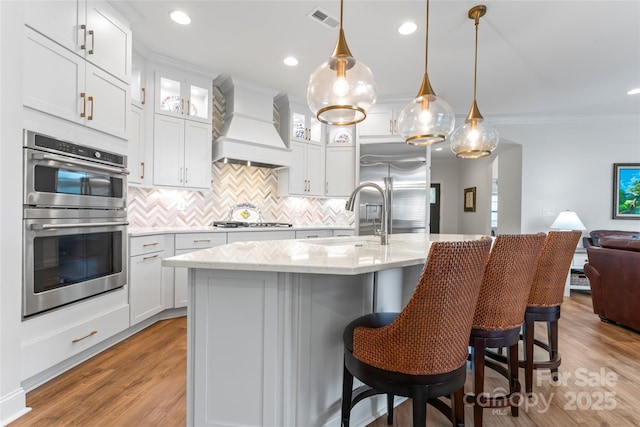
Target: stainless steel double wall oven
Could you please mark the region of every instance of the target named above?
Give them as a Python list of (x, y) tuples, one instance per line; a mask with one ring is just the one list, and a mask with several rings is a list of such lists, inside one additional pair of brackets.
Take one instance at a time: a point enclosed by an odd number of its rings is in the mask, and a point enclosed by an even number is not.
[(25, 130), (23, 165), (23, 317), (27, 317), (124, 286), (126, 282), (126, 253), (127, 231), (126, 204), (127, 181), (126, 156), (94, 149)]

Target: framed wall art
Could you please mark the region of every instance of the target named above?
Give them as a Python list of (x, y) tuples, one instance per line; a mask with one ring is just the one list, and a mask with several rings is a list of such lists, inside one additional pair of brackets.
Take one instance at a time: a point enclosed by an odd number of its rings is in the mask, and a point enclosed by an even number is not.
[(613, 168), (613, 211), (612, 215), (613, 219), (640, 219), (640, 164), (622, 163), (614, 163)]
[(476, 212), (476, 187), (464, 188), (464, 212)]

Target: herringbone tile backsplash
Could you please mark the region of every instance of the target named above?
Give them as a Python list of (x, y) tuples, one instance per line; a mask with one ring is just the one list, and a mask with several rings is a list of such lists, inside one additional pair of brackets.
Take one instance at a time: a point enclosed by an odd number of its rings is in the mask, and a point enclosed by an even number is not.
[[(264, 221), (290, 223), (298, 225), (354, 226), (353, 214), (344, 210), (345, 199), (322, 199), (302, 197), (278, 197), (278, 172), (271, 169), (214, 163), (212, 175), (212, 192), (128, 187), (128, 218), (131, 226), (137, 227), (210, 226), (214, 220), (229, 220), (229, 207), (234, 204), (248, 202), (260, 207)], [(182, 203), (185, 207), (184, 211), (179, 209)]]

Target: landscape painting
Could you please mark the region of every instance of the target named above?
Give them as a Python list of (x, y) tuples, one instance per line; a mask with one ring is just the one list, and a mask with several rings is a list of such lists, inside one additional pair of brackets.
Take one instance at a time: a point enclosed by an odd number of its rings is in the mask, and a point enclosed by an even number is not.
[(613, 173), (613, 219), (640, 219), (640, 164), (615, 163)]

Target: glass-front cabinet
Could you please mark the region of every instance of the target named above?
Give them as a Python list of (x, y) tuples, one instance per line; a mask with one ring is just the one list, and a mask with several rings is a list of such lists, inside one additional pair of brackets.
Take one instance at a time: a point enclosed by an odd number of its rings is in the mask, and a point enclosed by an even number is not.
[(290, 123), (291, 127), (290, 132), (290, 139), (305, 142), (323, 143), (323, 130), (322, 123), (306, 108), (292, 104), (290, 104), (291, 116)]
[(155, 79), (156, 81), (156, 93), (160, 96), (156, 96), (155, 112), (158, 113), (204, 122), (211, 122), (211, 111), (210, 107), (211, 97), (211, 88), (206, 79), (199, 79), (193, 76), (183, 77), (174, 75), (157, 70)]

